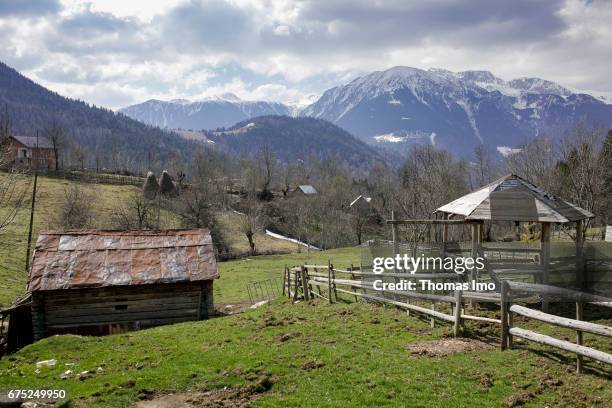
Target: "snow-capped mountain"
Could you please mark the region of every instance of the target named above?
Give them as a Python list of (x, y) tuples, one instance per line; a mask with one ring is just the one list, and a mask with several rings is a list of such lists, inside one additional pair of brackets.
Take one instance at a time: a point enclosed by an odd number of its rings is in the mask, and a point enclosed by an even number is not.
[(260, 101), (248, 101), (242, 100), (233, 94), (224, 94), (198, 101), (191, 101), (183, 99), (178, 99), (167, 101), (163, 101), (152, 99), (145, 102), (120, 109), (123, 114), (147, 124), (162, 128), (181, 129), (215, 129), (221, 127), (229, 127), (238, 122), (258, 116), (267, 115), (288, 115), (292, 112), (289, 107), (280, 103)]
[(441, 69), (424, 70), (407, 67), (397, 67), (384, 71), (375, 72), (326, 91), (318, 101), (304, 109), (300, 114), (328, 120), (370, 143), (399, 147), (417, 142), (434, 144), (464, 156), (470, 155), (477, 144), (482, 143), (502, 153), (507, 153), (536, 136), (544, 134), (556, 136), (581, 121), (609, 126), (612, 122), (612, 104), (605, 103), (606, 99), (572, 91), (553, 82), (537, 78), (522, 78), (505, 81), (486, 71), (453, 72)]

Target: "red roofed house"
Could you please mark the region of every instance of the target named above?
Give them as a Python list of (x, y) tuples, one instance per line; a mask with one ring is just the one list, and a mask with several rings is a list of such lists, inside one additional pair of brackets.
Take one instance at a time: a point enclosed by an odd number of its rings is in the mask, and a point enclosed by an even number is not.
[(9, 143), (10, 156), (11, 164), (21, 167), (34, 168), (36, 164), (40, 170), (51, 170), (55, 169), (55, 157), (53, 145), (49, 139), (43, 137), (27, 136), (11, 136)]

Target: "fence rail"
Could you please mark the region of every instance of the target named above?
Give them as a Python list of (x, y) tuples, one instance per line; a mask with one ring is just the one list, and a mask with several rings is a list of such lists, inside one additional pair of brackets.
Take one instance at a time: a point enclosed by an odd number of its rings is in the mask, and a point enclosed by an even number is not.
[[(463, 304), (465, 299), (470, 297), (464, 297), (462, 291), (458, 290), (446, 295), (403, 290), (404, 291), (380, 289), (375, 289), (373, 283), (365, 280), (369, 277), (388, 278), (394, 279), (390, 283), (397, 283), (399, 279), (417, 282), (424, 279), (456, 282), (462, 279), (460, 275), (453, 273), (375, 273), (351, 266), (344, 269), (336, 269), (331, 262), (327, 265), (305, 265), (298, 267), (285, 268), (283, 282), (283, 294), (295, 301), (301, 299), (308, 300), (316, 298), (321, 298), (331, 303), (339, 301), (338, 293), (353, 296), (356, 301), (360, 298), (365, 300), (393, 305), (411, 311), (430, 316), (432, 328), (436, 319), (452, 323), (455, 336), (459, 335), (464, 320), (473, 320), (497, 324), (501, 323), (499, 319), (468, 315), (464, 311)], [(451, 313), (447, 313), (436, 309), (436, 304), (450, 304)], [(412, 301), (431, 301), (431, 308), (412, 303)], [(497, 298), (490, 296), (487, 300), (495, 301)], [(375, 290), (377, 294), (371, 294)]]
[(100, 173), (89, 171), (79, 171), (59, 170), (57, 171), (49, 171), (45, 173), (46, 176), (54, 178), (79, 181), (89, 183), (104, 184), (123, 185), (142, 186), (146, 180), (144, 177), (123, 175), (118, 174)]
[[(283, 294), (294, 301), (320, 298), (331, 303), (339, 301), (338, 293), (354, 297), (355, 301), (362, 299), (368, 301), (392, 305), (407, 310), (429, 316), (433, 328), (435, 320), (452, 323), (454, 337), (460, 336), (465, 320), (476, 321), (499, 325), (501, 329), (501, 349), (512, 348), (513, 336), (568, 351), (577, 354), (577, 369), (580, 373), (583, 367), (582, 358), (587, 357), (612, 365), (612, 355), (602, 351), (583, 345), (582, 333), (589, 333), (612, 338), (612, 328), (604, 325), (583, 321), (583, 307), (585, 303), (606, 307), (612, 307), (612, 303), (609, 298), (568, 289), (546, 285), (500, 280), (501, 291), (488, 293), (456, 290), (449, 294), (425, 293), (407, 290), (388, 290), (377, 288), (368, 279), (373, 276), (383, 279), (393, 279), (390, 283), (397, 282), (398, 278), (414, 281), (425, 279), (456, 282), (462, 279), (460, 275), (453, 273), (375, 273), (351, 266), (343, 269), (336, 269), (330, 261), (327, 265), (304, 265), (297, 267), (285, 268), (283, 280)], [(562, 297), (576, 302), (576, 320), (545, 313), (512, 302), (519, 300), (533, 299), (535, 294), (543, 300), (552, 297)], [(562, 340), (514, 326), (514, 315), (521, 316), (573, 330), (578, 334), (576, 343)], [(466, 301), (474, 301), (500, 304), (500, 319), (490, 317), (470, 315), (465, 312)], [(450, 305), (450, 313), (435, 308), (440, 303)], [(422, 305), (422, 301), (431, 301), (431, 308)]]
[[(550, 346), (576, 354), (576, 369), (579, 374), (583, 371), (583, 357), (588, 357), (607, 364), (612, 364), (612, 355), (602, 351), (583, 345), (583, 332), (612, 338), (612, 327), (583, 321), (583, 308), (585, 303), (608, 307), (612, 305), (606, 298), (573, 290), (538, 284), (529, 284), (518, 282), (502, 281), (501, 286), (501, 346), (502, 350), (513, 347), (513, 336), (519, 337), (523, 339)], [(539, 293), (539, 295), (568, 297), (576, 302), (576, 319), (571, 319), (554, 315), (512, 303), (515, 292)], [(514, 315), (518, 315), (560, 327), (576, 330), (576, 343), (559, 339), (546, 335), (514, 326)]]

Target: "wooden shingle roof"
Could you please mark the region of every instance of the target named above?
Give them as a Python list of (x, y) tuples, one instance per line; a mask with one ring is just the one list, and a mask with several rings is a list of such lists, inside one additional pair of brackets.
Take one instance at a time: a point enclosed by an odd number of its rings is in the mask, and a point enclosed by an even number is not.
[(557, 197), (543, 190), (532, 183), (514, 174), (510, 174), (503, 177), (490, 184), (440, 207), (435, 211), (464, 216), (468, 220), (522, 221), (527, 222), (542, 222), (565, 223), (595, 217), (592, 213)]

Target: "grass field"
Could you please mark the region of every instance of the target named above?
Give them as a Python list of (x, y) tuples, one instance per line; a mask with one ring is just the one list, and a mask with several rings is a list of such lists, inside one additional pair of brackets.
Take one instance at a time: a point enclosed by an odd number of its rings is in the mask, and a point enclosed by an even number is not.
[[(163, 400), (171, 406), (178, 406), (181, 401), (191, 401), (198, 406), (372, 406), (447, 407), (533, 406), (606, 407), (612, 399), (611, 372), (587, 360), (588, 373), (575, 375), (572, 356), (532, 344), (518, 343), (515, 350), (499, 352), (499, 329), (485, 324), (467, 324), (466, 334), (470, 341), (453, 343), (448, 337), (452, 329), (446, 324), (430, 329), (429, 322), (394, 308), (360, 302), (352, 304), (318, 302), (291, 304), (281, 299), (257, 309), (205, 321), (185, 323), (105, 337), (56, 336), (39, 341), (0, 361), (0, 389), (45, 387), (67, 389), (70, 396), (69, 406), (121, 407)], [(327, 251), (258, 256), (219, 263), (220, 277), (214, 284), (215, 304), (245, 301), (247, 282), (280, 277), (284, 267), (306, 263), (326, 264), (329, 259), (338, 267), (359, 263), (360, 248), (347, 248)], [(0, 305), (24, 290), (25, 273), (19, 272), (25, 252), (27, 214), (23, 211), (3, 239), (0, 255)], [(67, 182), (42, 178), (35, 231), (45, 228)], [(127, 197), (134, 187), (114, 186), (95, 186), (102, 224), (115, 204)], [(563, 339), (574, 339), (575, 332), (517, 320), (518, 325)], [(220, 217), (227, 230), (235, 232), (234, 248), (245, 248), (237, 232), (239, 214), (227, 213)], [(294, 244), (263, 238), (258, 241), (260, 250), (298, 250)], [(585, 335), (585, 343), (611, 353), (612, 344), (606, 339)], [(610, 324), (610, 316), (598, 315), (587, 309), (590, 320)], [(57, 365), (37, 369), (36, 362), (56, 358)], [(66, 379), (59, 377), (70, 369)]]
[[(20, 211), (12, 224), (0, 234), (0, 307), (10, 305), (17, 295), (24, 293), (27, 277), (25, 270), (25, 264), (29, 218), (29, 204)], [(33, 244), (35, 243), (38, 232), (49, 228), (57, 212), (58, 203), (62, 202), (65, 189), (76, 182), (39, 176), (36, 208), (34, 222)], [(126, 201), (131, 194), (138, 191), (138, 187), (81, 183), (82, 188), (90, 193), (95, 199), (96, 218), (95, 228), (112, 228), (111, 215), (114, 209)], [(219, 220), (227, 234), (232, 251), (236, 253), (245, 253), (248, 249), (248, 242), (245, 236), (239, 232), (240, 215), (227, 211), (219, 214)], [(257, 233), (255, 237), (258, 251), (266, 253), (285, 253), (298, 251), (297, 245), (289, 242), (272, 238), (262, 233)], [(221, 263), (221, 270), (236, 270), (241, 282), (250, 280), (244, 275), (248, 268), (236, 260), (227, 266)], [(168, 213), (162, 213), (162, 222), (167, 228), (178, 227), (176, 220)], [(236, 300), (236, 294), (229, 291), (231, 300)], [(305, 259), (299, 253), (297, 259)], [(6, 177), (1, 172), (0, 177)], [(257, 272), (256, 277), (262, 276)], [(274, 263), (275, 267), (281, 263)]]
[[(443, 325), (431, 330), (428, 323), (399, 310), (365, 303), (328, 305), (324, 302), (290, 304), (281, 299), (271, 305), (221, 318), (162, 327), (126, 334), (103, 337), (58, 336), (45, 339), (0, 362), (0, 389), (45, 387), (67, 389), (73, 406), (121, 407), (163, 394), (185, 391), (191, 400), (216, 396), (231, 407), (247, 402), (260, 407), (336, 406), (482, 407), (501, 406), (609, 406), (612, 396), (611, 378), (596, 373), (576, 375), (570, 359), (558, 363), (555, 358), (565, 358), (540, 347), (519, 345), (513, 350), (500, 352), (496, 338), (491, 345), (475, 342), (472, 350), (440, 356), (415, 355), (409, 350), (416, 346), (437, 348), (444, 354), (450, 328)], [(55, 366), (36, 369), (36, 361), (58, 359)], [(66, 380), (59, 378), (67, 369), (73, 371)]]
[(359, 264), (360, 254), (360, 248), (344, 248), (325, 251), (314, 251), (280, 255), (259, 256), (224, 262), (219, 263), (220, 278), (214, 284), (214, 303), (227, 303), (236, 302), (247, 299), (246, 285), (250, 282), (273, 278), (281, 279), (285, 265), (292, 266), (308, 263), (326, 265), (329, 259), (338, 267), (346, 267), (352, 263)]

